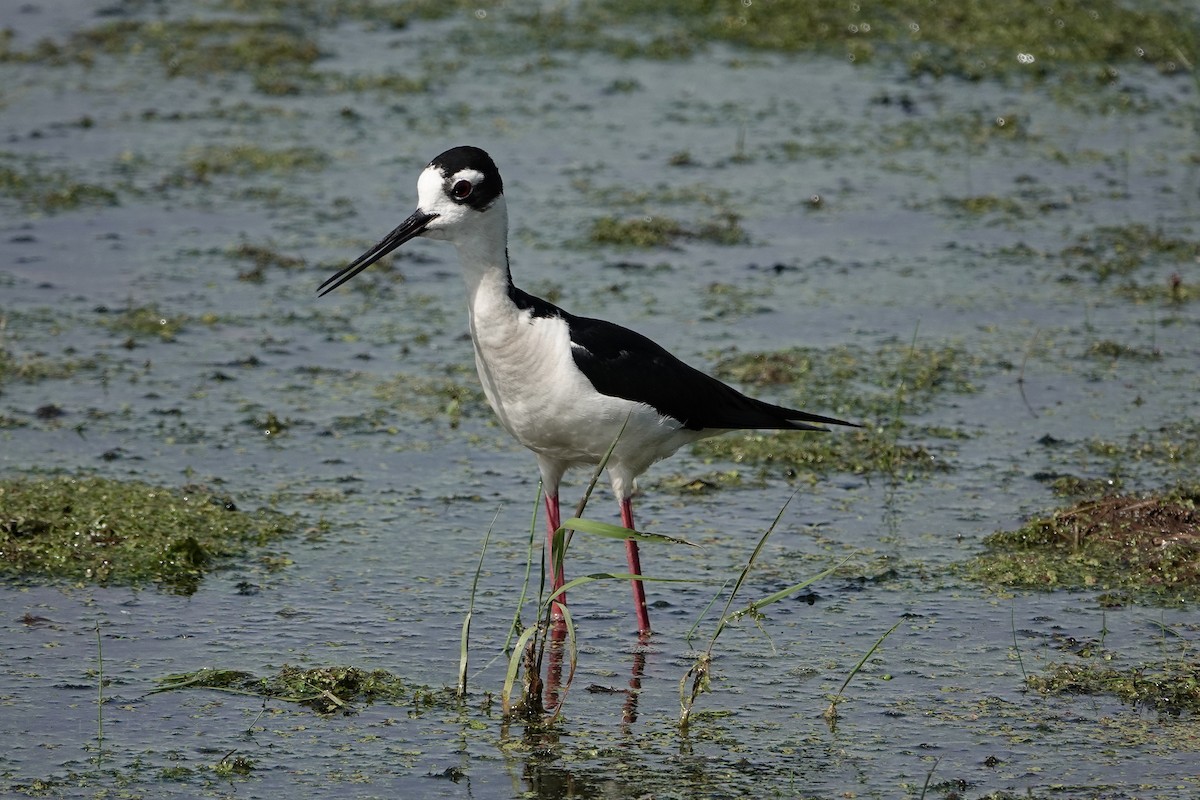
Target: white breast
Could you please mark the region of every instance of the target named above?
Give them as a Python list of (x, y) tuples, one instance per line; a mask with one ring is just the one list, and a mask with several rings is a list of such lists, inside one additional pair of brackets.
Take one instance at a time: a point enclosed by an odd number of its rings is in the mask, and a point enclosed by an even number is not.
[(567, 321), (557, 317), (535, 317), (528, 311), (518, 310), (508, 296), (489, 299), (477, 296), (470, 313), (470, 330), (475, 349), (477, 367), (486, 397), (505, 428), (523, 445), (563, 469), (572, 466), (598, 463), (625, 425), (620, 441), (608, 465), (618, 495), (632, 489), (632, 480), (651, 464), (705, 434), (680, 428), (679, 422), (663, 416), (648, 405), (600, 394), (574, 363)]

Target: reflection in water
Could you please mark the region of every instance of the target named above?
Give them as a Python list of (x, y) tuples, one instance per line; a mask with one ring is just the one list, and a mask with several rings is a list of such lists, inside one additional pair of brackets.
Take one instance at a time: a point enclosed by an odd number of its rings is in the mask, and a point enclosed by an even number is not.
[(638, 647), (633, 654), (633, 658), (630, 677), (628, 695), (624, 704), (622, 721), (627, 726), (637, 721), (638, 714), (638, 706), (646, 662), (646, 651), (645, 647), (648, 643), (649, 636), (644, 632), (639, 634)]
[(545, 686), (545, 694), (544, 707), (547, 712), (554, 712), (558, 710), (562, 697), (559, 691), (565, 692), (562, 682), (563, 654), (567, 637), (567, 627), (564, 621), (560, 618), (552, 622), (548, 644), (548, 655)]
[[(521, 767), (521, 778), (525, 785), (523, 796), (549, 800), (560, 800), (568, 798), (599, 798), (625, 796), (638, 787), (626, 786), (611, 777), (584, 776), (581, 769), (571, 769), (562, 765), (563, 744), (560, 739), (556, 713), (565, 701), (573, 675), (573, 671), (563, 681), (563, 661), (567, 640), (566, 625), (554, 623), (547, 638), (546, 669), (544, 684), (544, 714), (535, 718), (529, 717), (522, 736), (523, 749), (527, 754)], [(647, 648), (650, 636), (644, 633), (638, 635), (637, 646), (632, 655), (627, 689), (590, 686), (587, 691), (626, 695), (622, 708), (622, 731), (627, 737), (633, 733), (631, 726), (638, 720), (638, 707), (647, 661)], [(531, 689), (539, 683), (539, 675), (527, 676)]]

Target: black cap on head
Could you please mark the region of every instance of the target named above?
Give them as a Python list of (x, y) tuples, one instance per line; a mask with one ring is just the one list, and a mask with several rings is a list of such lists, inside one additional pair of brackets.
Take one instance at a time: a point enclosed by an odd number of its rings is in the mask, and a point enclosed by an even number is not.
[(469, 146), (459, 146), (443, 152), (432, 160), (428, 166), (438, 168), (447, 181), (446, 190), (450, 190), (449, 181), (462, 170), (473, 170), (484, 176), (464, 202), (474, 208), (482, 210), (490, 206), (503, 191), (502, 179), (496, 166), (489, 154), (480, 148)]

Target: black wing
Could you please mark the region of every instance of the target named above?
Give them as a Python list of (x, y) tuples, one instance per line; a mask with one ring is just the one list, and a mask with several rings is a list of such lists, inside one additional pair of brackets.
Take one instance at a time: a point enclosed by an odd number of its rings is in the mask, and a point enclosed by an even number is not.
[(649, 405), (662, 414), (678, 420), (688, 429), (784, 429), (825, 430), (809, 423), (818, 423), (859, 427), (854, 423), (770, 404), (747, 396), (718, 380), (684, 363), (649, 338), (621, 326), (601, 320), (575, 316), (559, 311), (569, 327), (574, 361), (597, 390), (604, 394)]

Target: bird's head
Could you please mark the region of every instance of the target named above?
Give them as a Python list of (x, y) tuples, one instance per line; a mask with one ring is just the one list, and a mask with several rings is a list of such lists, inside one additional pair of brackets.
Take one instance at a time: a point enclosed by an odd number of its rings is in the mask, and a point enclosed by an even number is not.
[(418, 236), (451, 242), (460, 246), (497, 247), (503, 250), (507, 227), (507, 214), (504, 201), (502, 179), (491, 157), (480, 148), (461, 146), (442, 152), (424, 169), (417, 182), (418, 200), (417, 209), (383, 239), (353, 262), (333, 275), (318, 288), (320, 296), (331, 292), (404, 243)]

